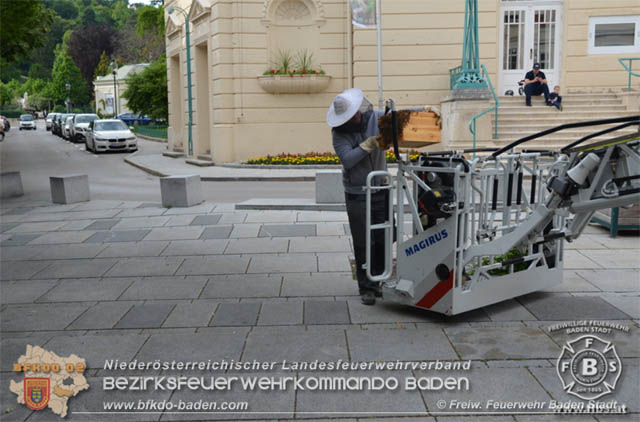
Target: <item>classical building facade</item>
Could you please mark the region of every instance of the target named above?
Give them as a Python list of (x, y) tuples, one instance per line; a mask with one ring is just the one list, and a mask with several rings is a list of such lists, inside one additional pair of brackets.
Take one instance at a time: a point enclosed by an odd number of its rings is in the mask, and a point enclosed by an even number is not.
[(94, 83), (96, 103), (96, 111), (100, 111), (103, 114), (112, 114), (117, 108), (117, 114), (132, 112), (127, 106), (127, 100), (121, 96), (127, 88), (127, 80), (130, 76), (143, 70), (148, 64), (143, 63), (139, 64), (124, 65), (119, 68), (116, 73), (115, 84), (114, 90), (114, 78), (112, 74), (97, 77)]
[[(347, 0), (165, 0), (169, 103), (169, 149), (188, 152), (188, 109), (186, 32), (184, 16), (170, 8), (179, 7), (187, 11), (190, 25), (190, 47), (192, 86), (192, 130), (193, 156), (219, 163), (245, 160), (250, 157), (287, 152), (332, 151), (329, 130), (325, 123), (326, 109), (335, 95), (348, 87), (360, 87), (373, 103), (377, 103), (376, 31), (351, 25), (351, 9)], [(618, 92), (627, 87), (627, 73), (618, 62), (619, 58), (640, 56), (640, 3), (636, 0), (478, 0), (478, 28), (480, 62), (485, 65), (499, 95), (519, 89), (517, 83), (536, 61), (540, 62), (552, 86), (561, 85), (564, 94)], [(399, 106), (439, 105), (450, 92), (450, 69), (460, 65), (462, 52), (465, 0), (382, 0), (382, 49), (384, 98), (394, 98)], [(275, 78), (261, 78), (264, 72), (272, 69), (282, 51), (312, 53), (313, 66), (324, 71), (326, 78), (292, 77), (273, 86)], [(492, 125), (488, 116), (479, 121), (479, 125)], [(640, 87), (640, 77), (631, 82), (636, 90)], [(491, 130), (478, 130), (483, 135)]]

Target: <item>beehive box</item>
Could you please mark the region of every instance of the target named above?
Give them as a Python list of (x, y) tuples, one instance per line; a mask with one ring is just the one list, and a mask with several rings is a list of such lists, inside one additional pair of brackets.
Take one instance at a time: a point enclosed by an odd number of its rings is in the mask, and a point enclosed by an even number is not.
[[(398, 127), (398, 136), (399, 146), (406, 148), (418, 148), (439, 143), (441, 142), (440, 129), (438, 122), (438, 117), (434, 112), (426, 111), (399, 110), (397, 113)], [(383, 137), (383, 147), (388, 148), (393, 142), (391, 119), (391, 113), (379, 118), (379, 130)]]

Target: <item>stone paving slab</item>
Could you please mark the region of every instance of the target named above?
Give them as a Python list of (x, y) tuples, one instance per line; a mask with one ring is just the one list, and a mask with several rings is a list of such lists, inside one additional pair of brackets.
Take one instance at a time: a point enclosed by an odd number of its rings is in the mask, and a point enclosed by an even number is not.
[(130, 310), (132, 306), (140, 304), (139, 302), (102, 302), (88, 309), (67, 328), (74, 330), (97, 329), (108, 329), (113, 328), (122, 317)]
[(93, 236), (94, 236), (95, 232), (91, 231), (70, 231), (66, 232), (52, 232), (44, 234), (29, 242), (29, 244), (36, 245), (41, 244), (45, 244), (49, 245), (54, 244), (77, 243), (81, 243)]
[(116, 300), (135, 280), (131, 278), (119, 278), (101, 279), (96, 278), (92, 279), (64, 279), (59, 281), (55, 287), (41, 296), (38, 302), (72, 302)]
[(107, 273), (107, 277), (145, 276), (155, 276), (174, 275), (179, 267), (183, 263), (184, 259), (180, 257), (141, 257), (139, 258), (132, 258), (119, 260)]
[(21, 280), (7, 283), (0, 283), (0, 303), (4, 304), (11, 303), (31, 303), (36, 301), (40, 297), (44, 295), (53, 288), (57, 284), (57, 280), (37, 280), (33, 281), (25, 280)]
[(178, 360), (176, 361), (209, 360), (240, 360), (246, 336), (249, 329), (245, 327), (216, 327), (200, 330), (194, 334), (153, 334), (139, 351), (136, 358), (142, 361), (151, 361), (158, 359), (165, 361)]
[(558, 320), (608, 319), (628, 319), (629, 316), (600, 298), (596, 297), (579, 296), (563, 294), (534, 293), (518, 298), (518, 301), (524, 305), (527, 309), (539, 319)]
[(346, 330), (351, 360), (356, 361), (421, 361), (427, 357), (431, 360), (457, 360), (458, 356), (441, 328), (419, 329), (412, 327), (395, 327), (373, 327), (368, 329), (352, 328)]
[(294, 237), (299, 236), (301, 237), (316, 236), (316, 226), (311, 224), (290, 224), (286, 225), (268, 224), (264, 224), (260, 229), (258, 236), (261, 237)]
[(260, 255), (254, 255), (251, 260), (247, 273), (283, 273), (306, 272), (316, 272), (318, 268), (317, 263), (317, 257), (313, 254), (262, 254)]
[(325, 273), (301, 273), (283, 274), (283, 279), (282, 296), (341, 296), (358, 295), (357, 281), (352, 279), (351, 273), (346, 273), (342, 272), (329, 274)]
[(6, 238), (3, 239), (0, 243), (0, 247), (11, 246), (20, 246), (25, 245), (37, 238), (40, 237), (40, 234), (8, 234)]
[(344, 360), (348, 358), (344, 331), (332, 329), (310, 332), (299, 326), (295, 327), (265, 327), (259, 326), (253, 328), (247, 338), (245, 349), (242, 359), (246, 361), (254, 359), (261, 361), (270, 361), (279, 362), (283, 360), (294, 361), (305, 361), (309, 362), (315, 360), (325, 361)]
[(115, 230), (125, 230), (132, 229), (147, 228), (162, 227), (169, 221), (170, 217), (166, 216), (157, 216), (153, 217), (143, 217), (127, 218), (123, 218), (112, 228), (108, 228)]
[(73, 260), (58, 260), (54, 261), (45, 269), (37, 274), (37, 278), (84, 278), (99, 277), (103, 275), (118, 262), (116, 259), (75, 259)]
[(128, 288), (119, 298), (121, 300), (147, 300), (170, 299), (195, 299), (200, 295), (207, 281), (207, 277), (152, 277), (134, 281)]
[(145, 238), (150, 231), (151, 230), (123, 230), (121, 231), (99, 231), (94, 234), (90, 237), (86, 239), (86, 243), (97, 243), (120, 242), (132, 242), (139, 241)]
[(112, 220), (97, 220), (83, 228), (83, 229), (90, 230), (109, 230), (111, 229), (118, 224), (121, 220), (119, 219), (116, 219)]
[(175, 305), (170, 303), (152, 303), (133, 306), (116, 325), (115, 328), (156, 328), (161, 326)]
[(581, 253), (593, 261), (598, 263), (605, 268), (609, 269), (620, 268), (627, 268), (640, 269), (640, 261), (638, 258), (638, 249), (613, 250), (605, 249), (603, 250), (582, 250)]
[(213, 225), (218, 224), (219, 221), (221, 217), (221, 214), (212, 214), (208, 215), (199, 215), (194, 218), (191, 222), (190, 225)]
[[(416, 412), (426, 413), (425, 403), (418, 391), (405, 391), (402, 387), (395, 390), (384, 390), (380, 392), (345, 391), (302, 391), (298, 393), (296, 403), (296, 411), (301, 412), (315, 411), (320, 414), (308, 415), (297, 415), (301, 418), (324, 416), (329, 417), (349, 416), (356, 412), (365, 414), (370, 412), (407, 413)], [(365, 376), (396, 377), (403, 384), (405, 378), (412, 375), (407, 371), (386, 371), (382, 372), (370, 371), (354, 371), (349, 373), (350, 376)], [(314, 373), (301, 373), (310, 377)], [(371, 417), (376, 415), (371, 413)]]
[(261, 307), (261, 303), (220, 303), (210, 325), (213, 326), (251, 326), (256, 324)]
[(282, 282), (282, 277), (257, 274), (255, 275), (244, 275), (216, 276), (210, 277), (208, 282), (200, 297), (205, 298), (227, 298), (236, 297), (240, 298), (257, 297), (275, 297), (279, 296)]
[(185, 327), (204, 327), (208, 326), (219, 303), (208, 301), (197, 301), (192, 303), (184, 303), (176, 305), (164, 323), (162, 327), (172, 328)]
[(22, 261), (5, 261), (0, 266), (0, 280), (16, 280), (29, 279), (36, 275), (52, 263), (49, 261), (40, 261), (36, 262)]
[(444, 329), (453, 346), (462, 359), (522, 359), (555, 358), (559, 355), (560, 349), (542, 330), (531, 327), (498, 327), (494, 328), (488, 327), (453, 327)]
[[(223, 254), (229, 241), (225, 239), (209, 239), (207, 240), (178, 240), (169, 242), (167, 247), (162, 250), (162, 256), (181, 256), (212, 255)], [(149, 242), (153, 244), (158, 242)]]
[(0, 322), (2, 332), (9, 331), (27, 331), (50, 330), (63, 330), (73, 321), (94, 303), (83, 303), (45, 304), (15, 305), (8, 305), (2, 312), (2, 319)]
[(609, 269), (605, 270), (578, 270), (577, 274), (586, 280), (591, 284), (603, 291), (628, 292), (636, 292), (640, 291), (640, 271), (636, 270), (624, 270)]
[(187, 257), (186, 257), (182, 265), (176, 273), (176, 275), (207, 275), (230, 274), (242, 274), (246, 272), (250, 259), (249, 257), (234, 255), (226, 256)]
[(299, 301), (297, 302), (263, 302), (259, 316), (258, 325), (301, 325), (303, 321), (303, 302)]
[(350, 324), (350, 319), (346, 301), (315, 301), (309, 300), (305, 301), (304, 312), (304, 323), (309, 325), (322, 324)]
[(281, 253), (288, 252), (289, 246), (289, 240), (276, 238), (255, 238), (251, 239), (231, 239), (228, 244), (224, 254), (245, 254), (274, 253)]
[(203, 231), (200, 237), (202, 239), (225, 239), (229, 238), (231, 233), (234, 227), (230, 225), (228, 226), (222, 226), (206, 227)]
[(107, 245), (98, 255), (99, 258), (117, 258), (140, 257), (148, 257), (158, 256), (166, 249), (170, 242), (155, 241), (151, 242), (143, 241), (139, 242), (120, 242)]

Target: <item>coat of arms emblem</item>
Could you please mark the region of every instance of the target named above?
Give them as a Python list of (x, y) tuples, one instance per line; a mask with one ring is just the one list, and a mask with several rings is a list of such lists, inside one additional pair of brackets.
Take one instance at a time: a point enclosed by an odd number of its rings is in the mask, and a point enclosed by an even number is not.
[(46, 408), (50, 398), (50, 378), (44, 378), (24, 377), (24, 397), (25, 403), (30, 409), (39, 410)]

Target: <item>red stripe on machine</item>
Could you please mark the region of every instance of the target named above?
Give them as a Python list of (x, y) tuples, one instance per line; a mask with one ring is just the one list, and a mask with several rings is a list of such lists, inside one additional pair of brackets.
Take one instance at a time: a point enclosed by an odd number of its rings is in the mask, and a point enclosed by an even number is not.
[(429, 309), (439, 301), (448, 291), (452, 289), (453, 285), (453, 271), (450, 271), (449, 276), (447, 280), (443, 282), (439, 282), (428, 292), (425, 295), (420, 301), (416, 303), (416, 306)]

